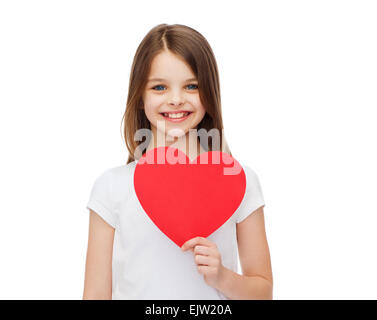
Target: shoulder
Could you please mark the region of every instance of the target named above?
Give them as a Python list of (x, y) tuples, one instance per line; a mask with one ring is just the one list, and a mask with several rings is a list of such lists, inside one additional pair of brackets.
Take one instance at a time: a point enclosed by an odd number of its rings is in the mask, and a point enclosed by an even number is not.
[(105, 181), (109, 181), (112, 180), (112, 182), (116, 182), (116, 180), (121, 180), (128, 176), (132, 175), (133, 171), (135, 167), (135, 162), (130, 162), (132, 163), (111, 167), (110, 167), (102, 171), (97, 178)]
[(135, 162), (130, 162), (132, 163), (107, 168), (100, 173), (95, 180), (94, 184), (94, 188), (106, 192), (111, 195), (111, 197), (116, 199), (118, 195), (121, 197), (125, 192), (129, 192), (131, 187), (133, 172), (135, 168)]
[(132, 176), (135, 168), (135, 162), (130, 162), (132, 163), (117, 166), (113, 167), (111, 167), (103, 171), (102, 175), (106, 176), (110, 179), (111, 179), (113, 183), (115, 183), (119, 181), (123, 181), (126, 178), (128, 178)]
[(260, 182), (257, 174), (255, 170), (250, 166), (243, 163), (240, 163), (242, 167), (245, 174), (246, 180), (246, 188), (244, 196), (242, 201), (238, 209), (236, 216), (236, 222), (238, 223), (244, 220), (247, 216), (253, 212), (258, 208), (264, 204), (264, 198)]
[(246, 177), (246, 184), (247, 186), (259, 183), (259, 179), (257, 174), (255, 170), (251, 167), (250, 166), (245, 164), (246, 163), (240, 163), (242, 167)]

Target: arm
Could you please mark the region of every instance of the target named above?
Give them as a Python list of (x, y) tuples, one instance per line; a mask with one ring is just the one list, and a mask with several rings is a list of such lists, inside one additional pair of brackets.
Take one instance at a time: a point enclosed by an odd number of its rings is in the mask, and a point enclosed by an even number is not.
[(224, 293), (229, 299), (248, 300), (272, 300), (273, 280), (269, 249), (266, 237), (264, 219), (263, 206), (256, 210), (245, 219), (237, 225), (237, 238), (240, 261), (243, 275), (240, 275), (227, 268), (224, 268), (223, 276), (217, 289)]
[(115, 229), (105, 222), (98, 214), (91, 210), (90, 209), (88, 247), (87, 250), (84, 289), (83, 300), (112, 300), (112, 257), (114, 234)]

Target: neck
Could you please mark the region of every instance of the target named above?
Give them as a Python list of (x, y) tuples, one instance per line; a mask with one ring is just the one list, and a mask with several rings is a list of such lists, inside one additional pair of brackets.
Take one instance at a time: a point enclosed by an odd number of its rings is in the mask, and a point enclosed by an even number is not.
[(173, 147), (178, 149), (185, 153), (192, 162), (196, 157), (205, 152), (206, 152), (199, 142), (197, 134), (195, 129), (186, 133), (186, 134), (179, 137), (172, 137), (160, 132), (157, 132), (157, 130), (152, 130), (153, 134), (153, 139), (151, 139), (146, 151), (159, 147), (165, 147), (163, 146)]

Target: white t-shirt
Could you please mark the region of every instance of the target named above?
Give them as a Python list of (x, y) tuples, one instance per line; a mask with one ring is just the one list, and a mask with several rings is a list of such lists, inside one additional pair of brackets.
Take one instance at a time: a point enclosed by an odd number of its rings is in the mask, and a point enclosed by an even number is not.
[[(133, 178), (137, 160), (128, 164), (111, 168), (104, 171), (94, 182), (86, 208), (93, 210), (115, 229), (112, 266), (112, 300), (120, 299), (157, 300), (165, 299), (170, 300), (185, 299), (202, 300), (227, 300), (228, 298), (216, 289), (206, 284), (202, 275), (198, 272), (193, 253), (189, 251), (182, 252), (180, 248), (162, 232), (158, 228), (150, 219), (143, 209), (135, 193)], [(224, 266), (236, 272), (239, 263), (236, 230), (236, 225), (264, 204), (262, 190), (256, 173), (249, 167), (241, 164), (246, 176), (246, 192), (240, 205), (233, 215), (218, 229), (206, 238), (216, 243)]]

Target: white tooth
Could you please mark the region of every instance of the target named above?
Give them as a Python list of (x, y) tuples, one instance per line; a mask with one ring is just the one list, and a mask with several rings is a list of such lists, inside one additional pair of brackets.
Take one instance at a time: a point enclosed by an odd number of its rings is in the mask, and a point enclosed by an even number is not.
[(172, 118), (180, 118), (186, 115), (188, 113), (178, 113), (176, 114), (169, 114), (169, 117)]

